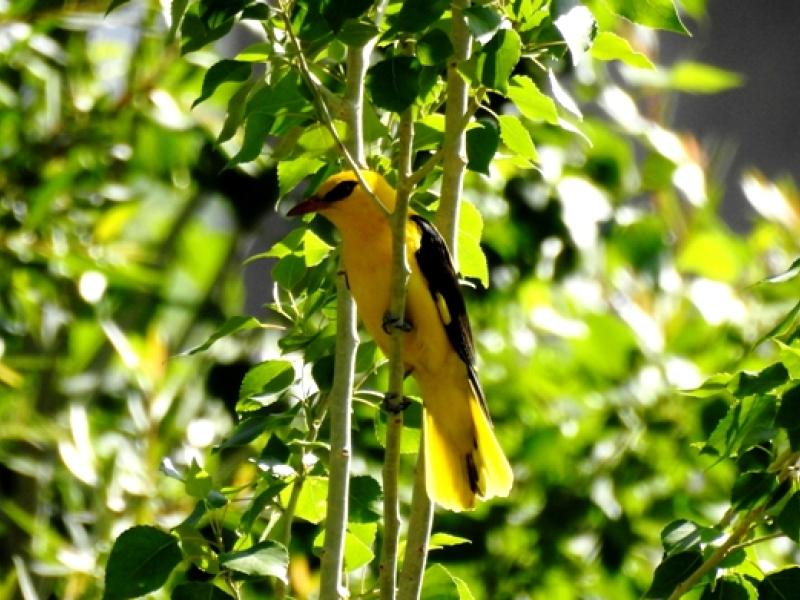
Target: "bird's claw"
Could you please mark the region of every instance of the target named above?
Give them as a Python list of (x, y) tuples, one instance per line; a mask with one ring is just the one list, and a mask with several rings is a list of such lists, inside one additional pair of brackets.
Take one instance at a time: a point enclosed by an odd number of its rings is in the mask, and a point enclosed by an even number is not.
[(399, 330), (407, 333), (412, 330), (412, 324), (409, 322), (399, 317), (393, 316), (388, 312), (384, 314), (382, 322), (382, 330), (388, 335), (392, 334), (393, 330)]
[(404, 396), (400, 396), (393, 392), (385, 393), (382, 403), (382, 408), (387, 412), (393, 414), (398, 414), (406, 409), (411, 404), (411, 400)]

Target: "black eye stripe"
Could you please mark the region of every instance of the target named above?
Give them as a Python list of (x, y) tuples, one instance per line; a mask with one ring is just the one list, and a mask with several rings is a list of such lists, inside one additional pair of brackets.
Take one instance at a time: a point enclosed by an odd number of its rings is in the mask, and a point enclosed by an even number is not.
[(344, 199), (349, 196), (357, 185), (357, 181), (347, 180), (339, 183), (325, 194), (322, 200), (325, 202), (332, 202)]

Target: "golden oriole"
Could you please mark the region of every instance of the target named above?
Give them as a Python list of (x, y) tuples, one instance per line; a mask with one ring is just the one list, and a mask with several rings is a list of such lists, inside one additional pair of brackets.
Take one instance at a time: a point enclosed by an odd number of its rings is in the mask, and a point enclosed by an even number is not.
[[(410, 268), (405, 319), (410, 328), (404, 335), (403, 355), (407, 374), (412, 373), (420, 386), (424, 407), (426, 488), (431, 499), (443, 507), (456, 511), (474, 508), (476, 497), (508, 496), (513, 480), (512, 470), (493, 432), (484, 395), (475, 370), (472, 334), (458, 280), (447, 246), (435, 227), (418, 214), (411, 212), (407, 223), (407, 260)], [(315, 195), (305, 200), (288, 212), (290, 216), (317, 212), (333, 223), (341, 234), (343, 262), (349, 287), (355, 299), (359, 314), (370, 334), (386, 354), (391, 345), (385, 319), (389, 310), (392, 255), (392, 237), (389, 221), (352, 172), (335, 174), (322, 184)], [(388, 210), (394, 210), (396, 192), (379, 173), (364, 171), (362, 177)]]

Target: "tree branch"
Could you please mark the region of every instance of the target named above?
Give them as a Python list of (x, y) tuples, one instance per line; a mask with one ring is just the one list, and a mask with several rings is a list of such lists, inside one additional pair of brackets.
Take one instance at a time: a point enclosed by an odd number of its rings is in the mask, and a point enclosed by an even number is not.
[[(403, 422), (402, 408), (405, 367), (403, 360), (404, 332), (398, 327), (393, 330), (391, 339), (389, 389), (386, 401), (388, 415), (385, 456), (383, 470), (384, 504), (384, 531), (380, 567), (380, 592), (382, 600), (394, 600), (396, 594), (397, 576), (397, 554), (400, 524), (398, 487), (400, 452)], [(413, 134), (413, 108), (411, 107), (402, 113), (398, 129), (399, 144), (398, 157), (398, 181), (395, 207), (391, 217), (392, 241), (392, 270), (390, 314), (393, 318), (401, 320), (405, 319), (406, 289), (409, 272), (406, 256), (406, 229), (409, 199), (412, 188), (409, 180), (411, 175)]]
[[(337, 283), (337, 333), (334, 380), (330, 395), (331, 430), (330, 437), (331, 448), (329, 470), (328, 504), (325, 525), (325, 539), (321, 563), (320, 600), (336, 600), (344, 595), (342, 587), (342, 574), (345, 536), (348, 519), (349, 495), (349, 480), (351, 453), (351, 423), (353, 378), (356, 348), (358, 343), (354, 302), (347, 286), (341, 263)], [(364, 80), (369, 57), (375, 42), (370, 41), (363, 48), (349, 48), (347, 62), (347, 75), (345, 95), (346, 121), (349, 131), (349, 149), (356, 161), (362, 166), (365, 162), (363, 135), (363, 108)]]
[[(435, 154), (413, 175), (420, 180), (435, 167), (440, 155), (444, 168), (439, 209), (436, 219), (437, 226), (447, 243), (457, 267), (457, 229), (460, 199), (466, 165), (466, 128), (471, 117), (480, 105), (481, 91), (468, 103), (469, 87), (458, 71), (460, 64), (469, 59), (472, 39), (463, 11), (469, 4), (469, 0), (453, 0), (451, 39), (455, 52), (448, 63), (447, 76), (447, 99), (444, 140), (441, 150)], [(427, 494), (424, 459), (424, 429), (420, 444), (412, 501), (412, 509), (409, 519), (408, 536), (403, 569), (400, 580), (400, 600), (417, 600), (420, 596), (432, 525), (433, 505)]]
[(437, 227), (449, 246), (453, 258), (457, 261), (457, 228), (459, 213), (459, 203), (466, 164), (466, 139), (464, 119), (467, 109), (469, 86), (459, 72), (459, 65), (469, 59), (472, 39), (463, 11), (469, 6), (469, 0), (452, 0), (452, 13), (451, 40), (455, 52), (447, 64), (447, 102), (445, 116), (445, 130), (442, 148), (444, 169), (441, 189), (440, 206), (436, 219)]

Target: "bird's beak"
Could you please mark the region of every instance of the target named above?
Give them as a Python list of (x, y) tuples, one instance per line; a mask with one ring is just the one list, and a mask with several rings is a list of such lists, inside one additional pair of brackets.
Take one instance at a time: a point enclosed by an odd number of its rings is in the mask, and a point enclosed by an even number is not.
[(314, 195), (306, 199), (292, 208), (292, 209), (288, 211), (287, 215), (292, 217), (305, 214), (316, 212), (322, 209), (326, 205), (318, 196)]

